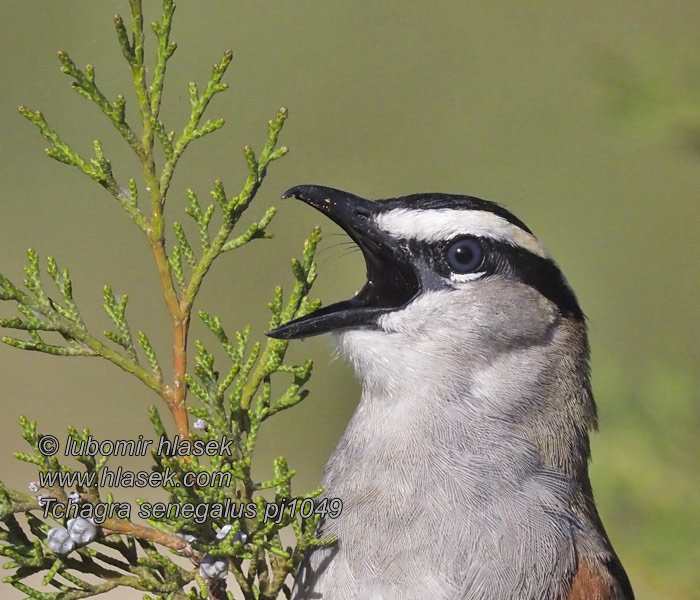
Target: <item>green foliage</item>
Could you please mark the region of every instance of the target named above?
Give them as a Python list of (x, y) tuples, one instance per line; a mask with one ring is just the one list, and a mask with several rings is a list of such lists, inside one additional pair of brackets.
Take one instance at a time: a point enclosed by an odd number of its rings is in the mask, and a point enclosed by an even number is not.
[[(252, 203), (271, 163), (288, 152), (277, 143), (288, 113), (282, 108), (269, 123), (267, 139), (258, 156), (249, 146), (243, 150), (249, 173), (237, 195), (228, 195), (221, 181), (214, 181), (211, 204), (203, 206), (194, 190), (188, 189), (186, 215), (193, 220), (199, 240), (189, 239), (181, 222), (173, 223), (173, 242), (166, 248), (164, 213), (176, 164), (191, 142), (223, 127), (224, 119), (203, 120), (212, 97), (228, 88), (222, 80), (233, 56), (229, 50), (213, 68), (205, 89), (189, 84), (190, 116), (179, 134), (168, 130), (159, 116), (167, 65), (177, 46), (170, 39), (175, 3), (163, 0), (160, 22), (151, 25), (156, 43), (154, 67), (147, 67), (141, 0), (130, 0), (131, 25), (118, 16), (113, 19), (121, 50), (131, 72), (138, 110), (138, 127), (128, 121), (125, 95), (110, 101), (98, 86), (93, 65), (80, 69), (66, 52), (58, 52), (61, 70), (71, 78), (72, 89), (99, 109), (136, 155), (143, 171), (124, 185), (118, 181), (98, 139), (93, 143), (93, 156), (86, 157), (66, 143), (40, 112), (21, 107), (19, 112), (39, 129), (51, 158), (76, 168), (107, 190), (145, 235), (153, 254), (166, 307), (172, 320), (174, 375), (168, 382), (146, 331), (133, 332), (127, 317), (128, 297), (104, 286), (103, 308), (112, 326), (100, 334), (84, 321), (73, 296), (73, 283), (67, 269), (60, 269), (53, 257), (47, 257), (45, 278), (36, 252), (29, 250), (23, 288), (0, 273), (0, 300), (15, 305), (18, 315), (0, 320), (0, 326), (12, 332), (1, 341), (16, 348), (63, 356), (102, 357), (139, 379), (160, 397), (172, 415), (177, 436), (169, 437), (157, 407), (149, 411), (156, 437), (187, 445), (231, 439), (231, 452), (213, 456), (153, 453), (152, 475), (175, 473), (164, 485), (170, 506), (250, 505), (257, 509), (234, 521), (212, 513), (201, 519), (177, 514), (148, 518), (145, 526), (116, 511), (98, 519), (98, 539), (62, 554), (47, 541), (50, 528), (70, 525), (65, 518), (42, 510), (47, 497), (88, 509), (120, 506), (100, 485), (111, 454), (89, 452), (90, 432), (69, 427), (68, 434), (77, 449), (78, 469), (63, 463), (46, 451), (35, 421), (20, 418), (23, 436), (32, 451), (14, 455), (39, 471), (39, 481), (30, 485), (31, 495), (0, 485), (0, 553), (8, 559), (4, 566), (14, 572), (4, 579), (31, 599), (64, 600), (90, 597), (124, 585), (148, 594), (145, 598), (194, 599), (227, 597), (225, 580), (213, 578), (197, 568), (205, 557), (224, 557), (245, 599), (271, 599), (290, 591), (285, 582), (309, 546), (331, 542), (313, 538), (319, 514), (302, 516), (286, 507), (275, 521), (264, 518), (268, 505), (315, 499), (322, 490), (299, 495), (292, 492), (293, 471), (280, 456), (273, 464), (273, 480), (258, 482), (251, 476), (251, 464), (261, 426), (267, 419), (303, 401), (312, 367), (311, 361), (298, 365), (284, 362), (289, 341), (268, 339), (264, 346), (252, 340), (249, 326), (229, 337), (220, 318), (203, 311), (198, 314), (223, 352), (227, 364), (218, 372), (214, 356), (201, 341), (195, 342), (194, 370), (188, 374), (188, 332), (196, 296), (215, 259), (256, 239), (272, 237), (267, 229), (276, 212), (270, 207), (245, 230), (232, 235), (240, 219)], [(317, 274), (314, 256), (321, 232), (316, 228), (304, 245), (302, 257), (291, 262), (295, 283), (286, 300), (281, 287), (274, 291), (270, 328), (305, 314), (319, 306), (307, 297)], [(296, 547), (283, 547), (279, 531), (290, 526), (296, 537)], [(228, 477), (225, 485), (190, 484), (199, 476), (198, 482)], [(191, 560), (188, 568), (168, 557), (169, 552)], [(198, 418), (198, 430), (190, 431), (188, 414)], [(187, 407), (188, 390), (196, 397), (199, 406)], [(158, 144), (165, 160), (159, 166), (154, 153)], [(273, 392), (273, 380), (284, 384), (281, 392)], [(43, 575), (40, 586), (28, 577), (37, 574)]]
[[(641, 589), (663, 589), (666, 598), (686, 598), (690, 589), (699, 583), (697, 565), (700, 560), (700, 546), (697, 542), (700, 531), (700, 499), (697, 486), (697, 475), (700, 470), (700, 439), (697, 434), (700, 424), (700, 397), (696, 371), (684, 364), (669, 365), (655, 357), (644, 365), (643, 373), (632, 379), (626, 372), (627, 367), (610, 356), (595, 363), (598, 401), (603, 411), (602, 434), (593, 438), (592, 480), (606, 485), (596, 485), (596, 499), (612, 539), (623, 560), (638, 566), (633, 583)], [(651, 560), (655, 568), (640, 568)]]
[(635, 59), (608, 54), (599, 64), (596, 73), (604, 89), (607, 107), (614, 117), (618, 125), (624, 125), (626, 132), (647, 138), (669, 137), (681, 142), (687, 150), (697, 154), (700, 150), (700, 105), (698, 101), (700, 87), (697, 75), (698, 65), (693, 53), (684, 48), (658, 48), (647, 49), (645, 54)]

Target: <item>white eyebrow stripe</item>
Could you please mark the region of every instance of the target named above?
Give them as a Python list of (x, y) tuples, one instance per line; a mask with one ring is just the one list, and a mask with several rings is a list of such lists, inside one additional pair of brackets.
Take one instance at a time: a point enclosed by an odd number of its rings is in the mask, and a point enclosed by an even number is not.
[(411, 239), (426, 242), (435, 242), (449, 239), (462, 235), (470, 235), (489, 238), (518, 246), (542, 258), (550, 259), (549, 253), (535, 236), (495, 214), (485, 210), (435, 209), (422, 209), (410, 210), (399, 208), (375, 215), (375, 222), (379, 228), (398, 238)]

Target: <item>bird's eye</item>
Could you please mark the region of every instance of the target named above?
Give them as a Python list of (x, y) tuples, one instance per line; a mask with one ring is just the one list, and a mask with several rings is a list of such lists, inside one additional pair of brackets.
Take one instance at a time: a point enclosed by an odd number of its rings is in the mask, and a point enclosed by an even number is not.
[(477, 240), (472, 238), (462, 238), (450, 244), (445, 250), (445, 258), (451, 270), (456, 273), (462, 274), (476, 271), (483, 264), (484, 254), (483, 248)]

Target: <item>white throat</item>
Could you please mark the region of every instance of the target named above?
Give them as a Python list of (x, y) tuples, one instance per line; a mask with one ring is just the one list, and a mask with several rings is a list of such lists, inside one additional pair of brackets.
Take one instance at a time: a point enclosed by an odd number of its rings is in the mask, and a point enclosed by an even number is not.
[(381, 577), (381, 600), (427, 598), (425, 585), (436, 592), (429, 598), (450, 599), (501, 600), (560, 597), (565, 590), (558, 588), (574, 570), (576, 562), (572, 526), (576, 519), (569, 509), (577, 485), (543, 463), (537, 447), (514, 421), (524, 381), (540, 379), (539, 366), (524, 350), (498, 365), (466, 369), (463, 378), (437, 370), (436, 357), (429, 354), (430, 345), (402, 340), (402, 334), (377, 331), (354, 331), (341, 334), (338, 346), (354, 365), (363, 383), (362, 400), (325, 472), (325, 495), (343, 498), (345, 508), (341, 518), (325, 523), (322, 534), (340, 537), (340, 554), (330, 565), (327, 580), (352, 582), (357, 593), (346, 598), (371, 598)]

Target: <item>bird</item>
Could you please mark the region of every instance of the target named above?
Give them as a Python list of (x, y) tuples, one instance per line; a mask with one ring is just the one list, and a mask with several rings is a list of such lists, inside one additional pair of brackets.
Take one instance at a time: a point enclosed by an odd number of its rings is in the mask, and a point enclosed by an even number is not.
[(342, 500), (340, 516), (321, 519), (315, 536), (336, 540), (334, 544), (310, 548), (300, 563), (291, 596), (297, 600), (634, 600), (631, 584), (599, 517), (589, 479), (590, 433), (598, 424), (591, 384), (586, 318), (570, 285), (542, 243), (521, 220), (497, 203), (466, 195), (424, 193), (373, 201), (340, 190), (317, 185), (299, 185), (288, 190), (282, 198), (297, 198), (324, 214), (342, 228), (363, 253), (368, 281), (352, 298), (325, 306), (267, 332), (273, 338), (290, 339), (333, 333), (340, 353), (350, 361), (361, 383), (361, 400), (323, 472), (323, 497)]

